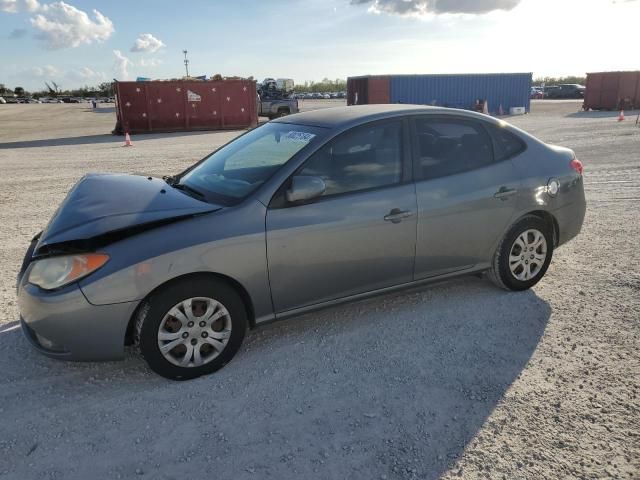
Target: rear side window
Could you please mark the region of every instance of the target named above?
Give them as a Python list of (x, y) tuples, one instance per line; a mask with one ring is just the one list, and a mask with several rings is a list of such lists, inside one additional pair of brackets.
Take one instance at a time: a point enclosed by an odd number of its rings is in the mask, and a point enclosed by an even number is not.
[(417, 118), (415, 122), (415, 127), (417, 150), (417, 157), (414, 164), (416, 180), (433, 179), (469, 171), (489, 165), (493, 162), (493, 150), (491, 138), (483, 127), (475, 122), (455, 119), (439, 119)]
[(508, 159), (517, 155), (525, 150), (526, 146), (524, 142), (514, 134), (510, 132), (505, 128), (489, 124), (486, 125), (494, 140), (494, 153), (496, 162)]
[(326, 196), (387, 186), (400, 183), (402, 171), (402, 122), (394, 121), (368, 125), (356, 128), (340, 136), (323, 147), (311, 157), (307, 161), (297, 174), (322, 177), (326, 184), (326, 190), (323, 195)]

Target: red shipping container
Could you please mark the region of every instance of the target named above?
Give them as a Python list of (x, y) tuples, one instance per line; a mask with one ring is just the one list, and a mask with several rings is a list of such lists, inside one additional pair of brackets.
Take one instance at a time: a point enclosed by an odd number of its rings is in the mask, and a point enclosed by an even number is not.
[(117, 124), (115, 131), (120, 134), (125, 133), (166, 132), (196, 130), (238, 129), (257, 126), (257, 105), (256, 82), (252, 80), (237, 80), (203, 81), (180, 80), (181, 81), (115, 82)]
[(390, 81), (388, 76), (366, 76), (364, 77), (349, 77), (347, 81), (347, 105), (378, 104), (386, 104), (390, 103)]
[(586, 110), (591, 109), (597, 110), (601, 109), (606, 110), (631, 109), (640, 108), (640, 71), (629, 71), (627, 72), (607, 72), (587, 73), (586, 88), (583, 108)]

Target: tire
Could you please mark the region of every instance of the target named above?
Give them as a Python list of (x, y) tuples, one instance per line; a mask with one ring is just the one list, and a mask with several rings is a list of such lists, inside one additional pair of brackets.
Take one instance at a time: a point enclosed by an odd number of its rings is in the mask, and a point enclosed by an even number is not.
[[(223, 281), (204, 275), (197, 275), (173, 282), (151, 294), (139, 308), (135, 325), (135, 341), (143, 357), (154, 372), (166, 378), (176, 380), (186, 380), (212, 373), (226, 365), (238, 351), (242, 343), (248, 326), (247, 311), (243, 301), (235, 289)], [(160, 345), (170, 349), (162, 353)], [(191, 305), (189, 316), (186, 305)]]
[[(495, 254), (489, 276), (494, 283), (501, 288), (514, 291), (522, 291), (530, 288), (539, 282), (546, 272), (551, 261), (554, 247), (553, 226), (539, 217), (532, 215), (527, 215), (518, 220), (505, 235), (498, 246)], [(541, 239), (537, 237), (535, 232), (541, 235)], [(523, 251), (524, 244), (527, 248)], [(534, 248), (533, 252), (530, 248)]]
[(289, 115), (289, 110), (284, 109), (278, 110), (276, 118), (280, 118)]

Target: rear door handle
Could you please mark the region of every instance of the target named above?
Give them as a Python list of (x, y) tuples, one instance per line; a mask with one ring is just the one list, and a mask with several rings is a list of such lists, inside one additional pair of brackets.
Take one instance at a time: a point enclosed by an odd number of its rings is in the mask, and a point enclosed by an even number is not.
[(384, 216), (384, 221), (390, 221), (393, 223), (398, 223), (402, 221), (402, 219), (407, 218), (413, 215), (413, 213), (407, 210), (401, 210), (397, 208), (393, 208), (388, 214)]
[(500, 198), (498, 199), (506, 200), (507, 198), (517, 194), (517, 190), (515, 189), (510, 189), (506, 187), (501, 187), (494, 195), (495, 198)]

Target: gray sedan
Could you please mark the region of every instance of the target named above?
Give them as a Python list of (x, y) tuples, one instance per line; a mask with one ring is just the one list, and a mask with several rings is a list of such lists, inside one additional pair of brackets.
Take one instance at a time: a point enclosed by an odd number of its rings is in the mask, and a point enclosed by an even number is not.
[(18, 294), (22, 328), (34, 347), (48, 356), (72, 360), (110, 360), (122, 358), (125, 345), (135, 344), (153, 371), (169, 378), (186, 380), (224, 367), (238, 351), (248, 328), (323, 307), (459, 275), (483, 272), (500, 287), (510, 290), (527, 290), (543, 278), (555, 249), (579, 234), (585, 213), (582, 166), (570, 149), (545, 144), (517, 128), (487, 116), (461, 110), (405, 105), (372, 105), (327, 109), (288, 116), (245, 133), (178, 175), (163, 179), (131, 175), (86, 175), (72, 189), (43, 232), (33, 239), (18, 277)]

